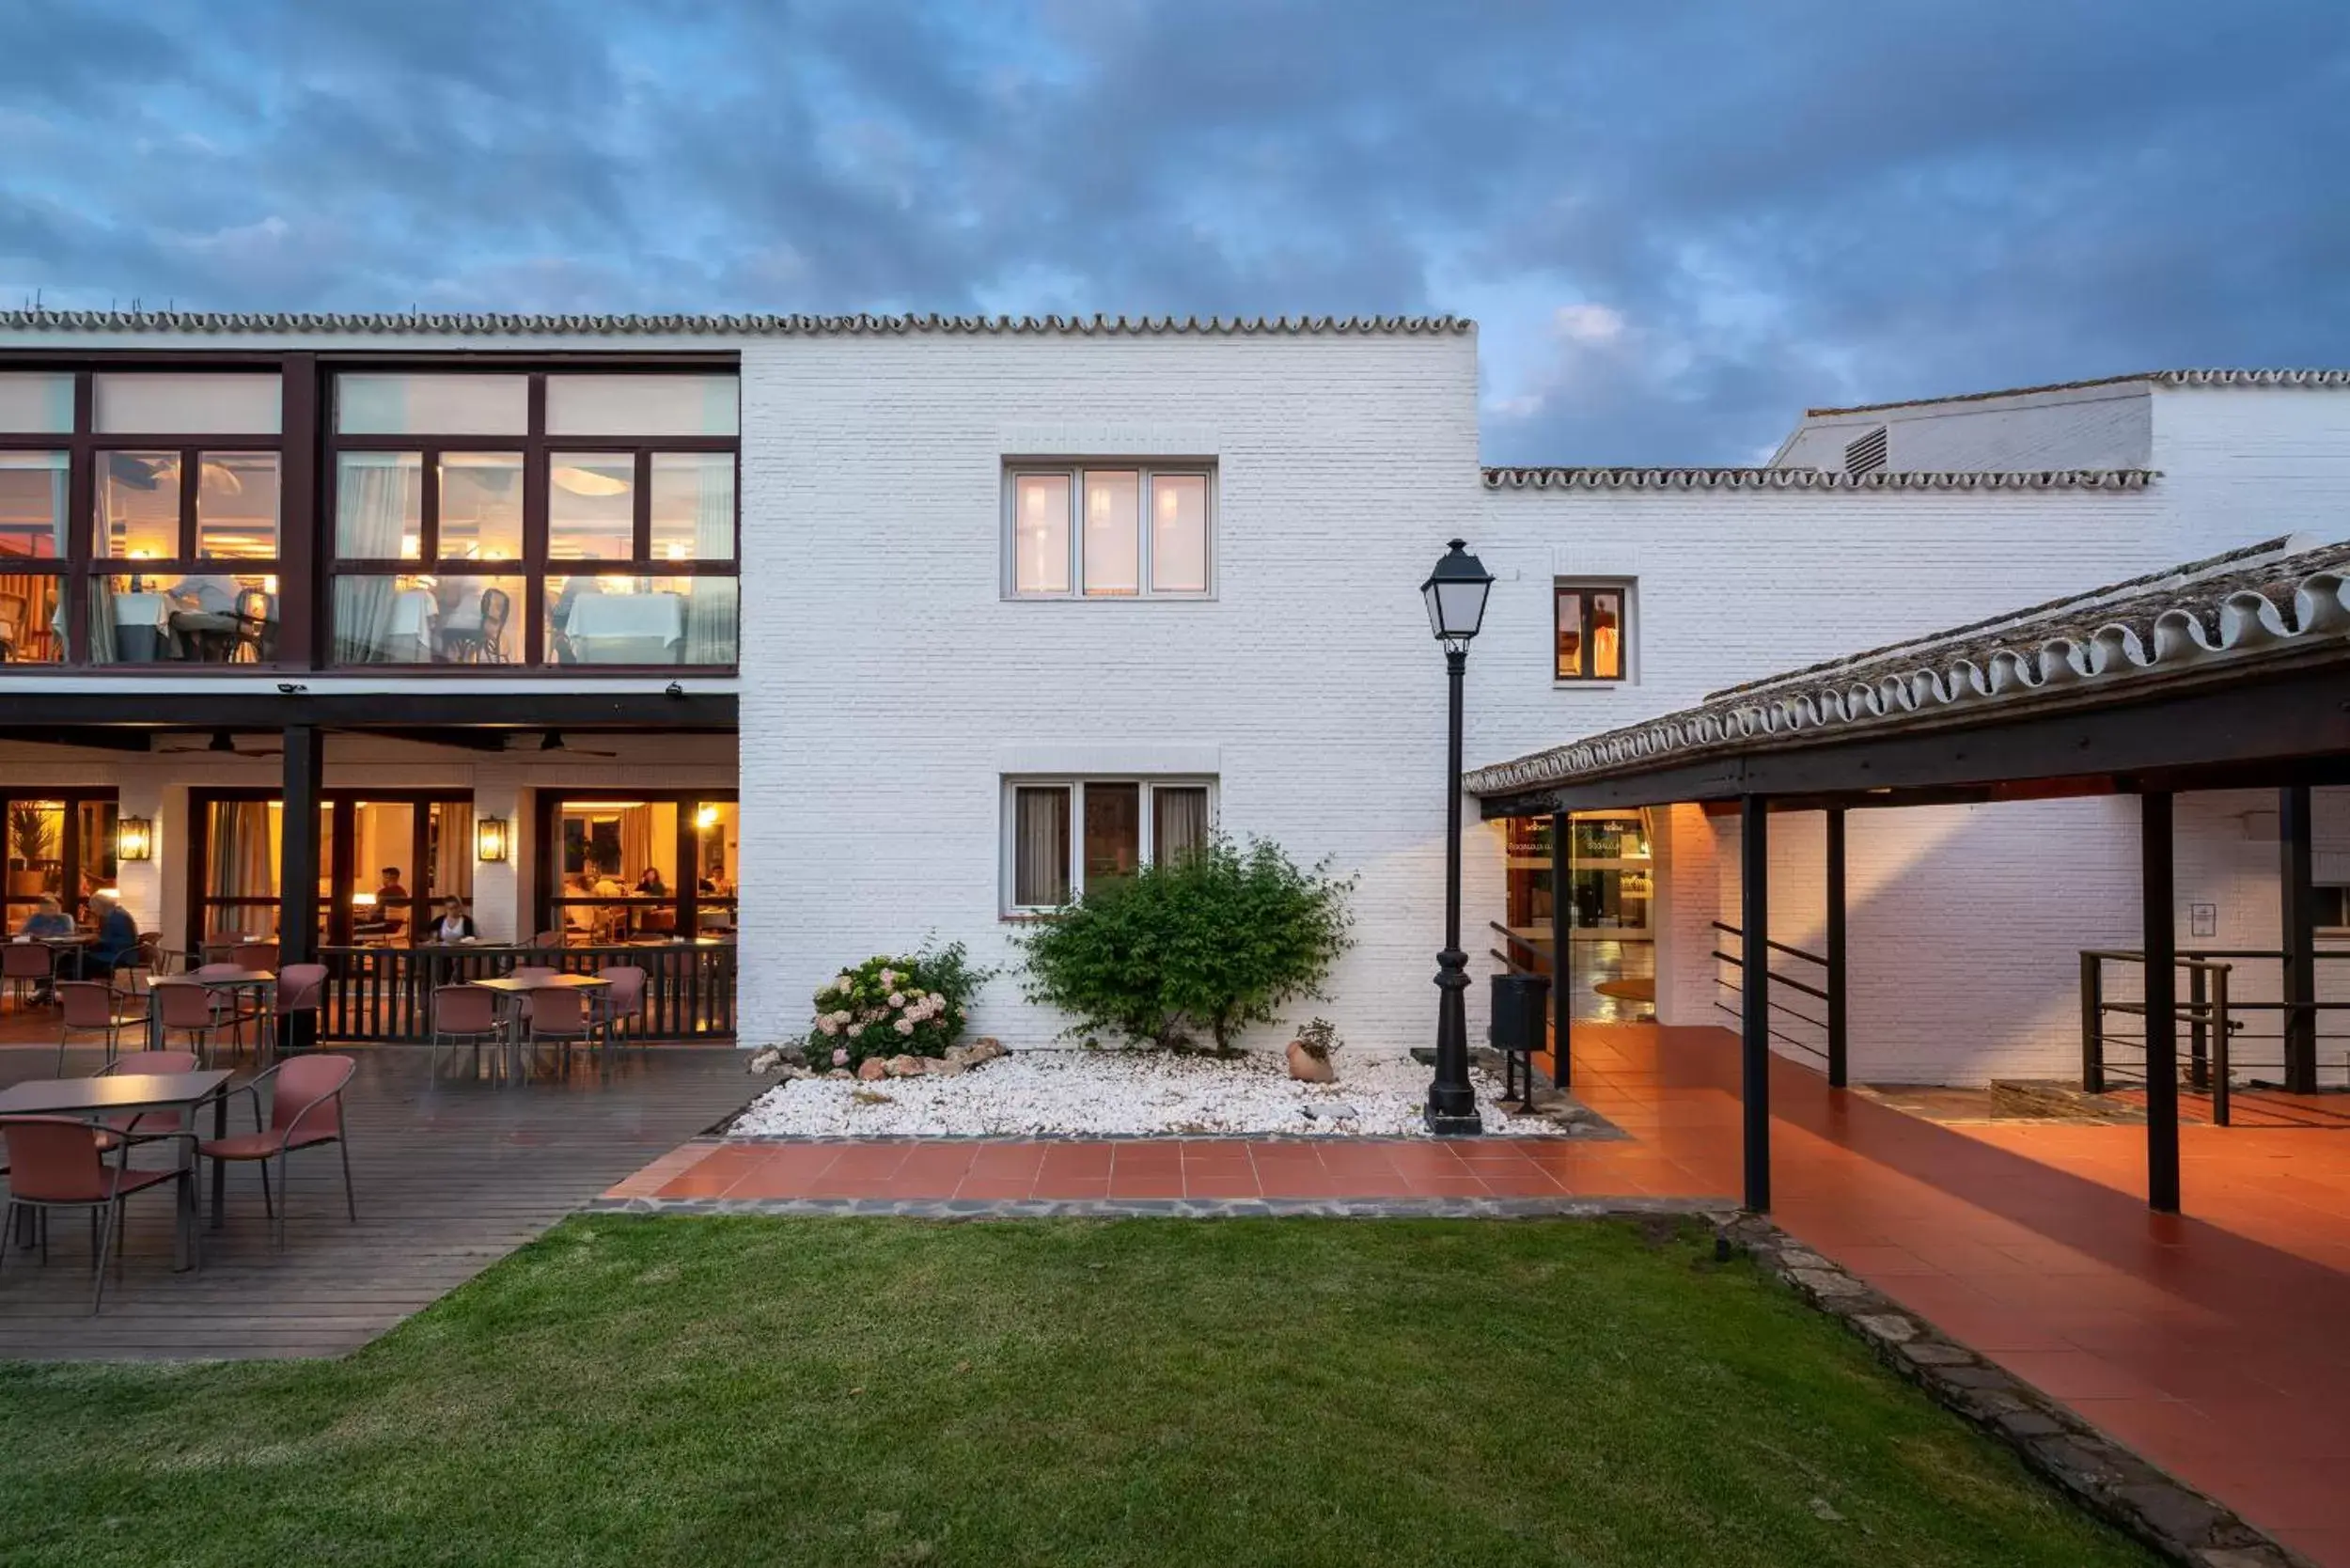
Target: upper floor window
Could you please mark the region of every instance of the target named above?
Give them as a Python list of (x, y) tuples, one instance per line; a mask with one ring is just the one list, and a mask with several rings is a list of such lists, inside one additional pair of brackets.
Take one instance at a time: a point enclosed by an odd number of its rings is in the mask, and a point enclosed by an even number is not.
[(124, 370), (0, 371), (0, 660), (27, 663), (273, 662), (277, 656), (283, 389), (275, 372)]
[(1212, 593), (1214, 469), (1204, 464), (1094, 465), (1019, 463), (1007, 468), (1005, 506), (1009, 590), (1015, 597), (1073, 598), (1202, 597)]
[(1561, 579), (1554, 584), (1555, 680), (1561, 682), (1616, 682), (1628, 678), (1630, 619), (1633, 585), (1626, 581), (1585, 582)]
[(332, 660), (337, 664), (676, 666), (731, 666), (738, 659), (738, 382), (732, 373), (352, 373), (336, 377), (333, 448)]

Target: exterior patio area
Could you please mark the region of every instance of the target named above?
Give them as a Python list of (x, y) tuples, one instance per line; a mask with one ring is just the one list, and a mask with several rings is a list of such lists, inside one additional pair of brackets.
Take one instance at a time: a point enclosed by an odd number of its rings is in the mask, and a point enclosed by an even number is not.
[[(257, 1358), (341, 1355), (362, 1345), (525, 1244), (646, 1159), (721, 1120), (749, 1094), (740, 1056), (731, 1050), (620, 1050), (607, 1066), (581, 1058), (541, 1060), (526, 1082), (496, 1083), (470, 1049), (432, 1056), (421, 1047), (368, 1047), (353, 1051), (358, 1071), (345, 1096), (358, 1222), (345, 1218), (340, 1165), (331, 1148), (296, 1152), (289, 1163), (292, 1202), (285, 1248), (273, 1248), (258, 1179), (251, 1166), (230, 1171), (225, 1227), (204, 1232), (200, 1272), (172, 1272), (171, 1201), (160, 1193), (131, 1200), (122, 1278), (108, 1284), (101, 1315), (91, 1316), (86, 1222), (70, 1210), (53, 1219), (51, 1261), (11, 1246), (0, 1266), (0, 1360)], [(0, 1046), (0, 1089), (56, 1073), (54, 1031), (47, 1045)], [(102, 1064), (97, 1050), (69, 1052), (65, 1074), (87, 1074)], [(250, 1100), (241, 1097), (231, 1109), (231, 1131), (249, 1128)]]
[[(2068, 1123), (1937, 1124), (1827, 1084), (1818, 1073), (1777, 1058), (1772, 1061), (1776, 1219), (1797, 1238), (2321, 1563), (2350, 1564), (2350, 1350), (2339, 1329), (2350, 1317), (2350, 1138), (2305, 1125), (2182, 1126), (2186, 1213), (2168, 1215), (2146, 1208), (2144, 1127)], [(611, 1188), (598, 1206), (621, 1209), (935, 1208), (949, 1203), (1124, 1209), (1415, 1205), (1641, 1198), (1733, 1208), (1740, 1180), (1739, 1040), (1728, 1029), (1577, 1024), (1576, 1094), (1628, 1139), (867, 1141), (686, 1144)]]

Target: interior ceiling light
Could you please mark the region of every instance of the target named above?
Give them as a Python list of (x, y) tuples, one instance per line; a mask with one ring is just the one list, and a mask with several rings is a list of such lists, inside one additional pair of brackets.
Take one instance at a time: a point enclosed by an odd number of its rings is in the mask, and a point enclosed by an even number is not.
[(584, 496), (612, 496), (625, 494), (630, 488), (630, 481), (612, 475), (573, 465), (557, 465), (552, 471), (552, 478), (556, 485), (572, 494)]

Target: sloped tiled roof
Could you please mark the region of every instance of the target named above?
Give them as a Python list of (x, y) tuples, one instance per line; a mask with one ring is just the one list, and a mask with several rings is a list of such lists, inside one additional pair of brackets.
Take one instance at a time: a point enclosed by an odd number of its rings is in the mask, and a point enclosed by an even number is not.
[(1454, 316), (1248, 317), (842, 315), (771, 314), (605, 314), (214, 312), (34, 309), (0, 312), (0, 331), (14, 333), (146, 333), (217, 336), (284, 335), (721, 337), (941, 336), (1220, 337), (1408, 336), (1464, 335), (1473, 330), (1473, 321)]
[(2294, 368), (2211, 368), (2165, 369), (1929, 398), (1895, 400), (1841, 407), (1819, 407), (1807, 410), (1807, 417), (1858, 414), (2132, 384), (2200, 388), (2277, 387), (2304, 389), (2350, 388), (2350, 369)]
[(1965, 719), (1995, 705), (2053, 705), (2139, 695), (2150, 682), (2186, 682), (2247, 665), (2350, 651), (2350, 541), (2311, 548), (2300, 538), (2279, 538), (2081, 594), (1716, 692), (1698, 706), (1475, 771), (1465, 782), (1478, 794), (1503, 794), (1695, 760), (1720, 753)]
[(1485, 467), (1481, 477), (1486, 489), (1583, 490), (1744, 490), (1880, 492), (1884, 491), (2073, 490), (2133, 491), (2142, 489), (2159, 471), (2141, 469), (2101, 469), (1993, 471), (1874, 471), (1855, 477), (1839, 470), (1810, 468), (1550, 466), (1546, 467)]

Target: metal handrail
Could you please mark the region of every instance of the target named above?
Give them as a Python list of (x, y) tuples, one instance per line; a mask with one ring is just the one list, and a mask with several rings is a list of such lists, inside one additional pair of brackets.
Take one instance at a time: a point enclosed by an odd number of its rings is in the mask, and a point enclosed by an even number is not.
[[(1782, 987), (1834, 1005), (1829, 991), (1771, 969), (1765, 962), (1769, 983), (1767, 1010), (1794, 1018), (1824, 1031), (1830, 1030), (1826, 1022), (1797, 1011), (1778, 998)], [(1833, 1062), (1832, 1052), (1774, 1027), (1766, 1020), (1765, 1028), (1769, 1036), (1825, 1062)], [(1766, 949), (1828, 968), (1828, 959), (1766, 937), (1762, 940)], [(1711, 957), (1744, 970), (1744, 956), (1728, 954), (1717, 948), (1711, 950)], [(1709, 922), (1713, 929), (1739, 938), (1743, 947), (1745, 936), (1743, 929), (1716, 920)], [(1743, 1006), (1734, 1007), (1716, 998), (1715, 1008), (1731, 1017), (1743, 1017)], [(1723, 990), (1739, 992), (1743, 1000), (1743, 980), (1735, 985), (1716, 973), (1715, 983)]]
[[(1765, 937), (1764, 945), (1771, 949), (1815, 964), (1825, 969), (1830, 962), (1825, 957)], [(1713, 929), (1744, 939), (1743, 929), (1716, 920), (1710, 923)]]

